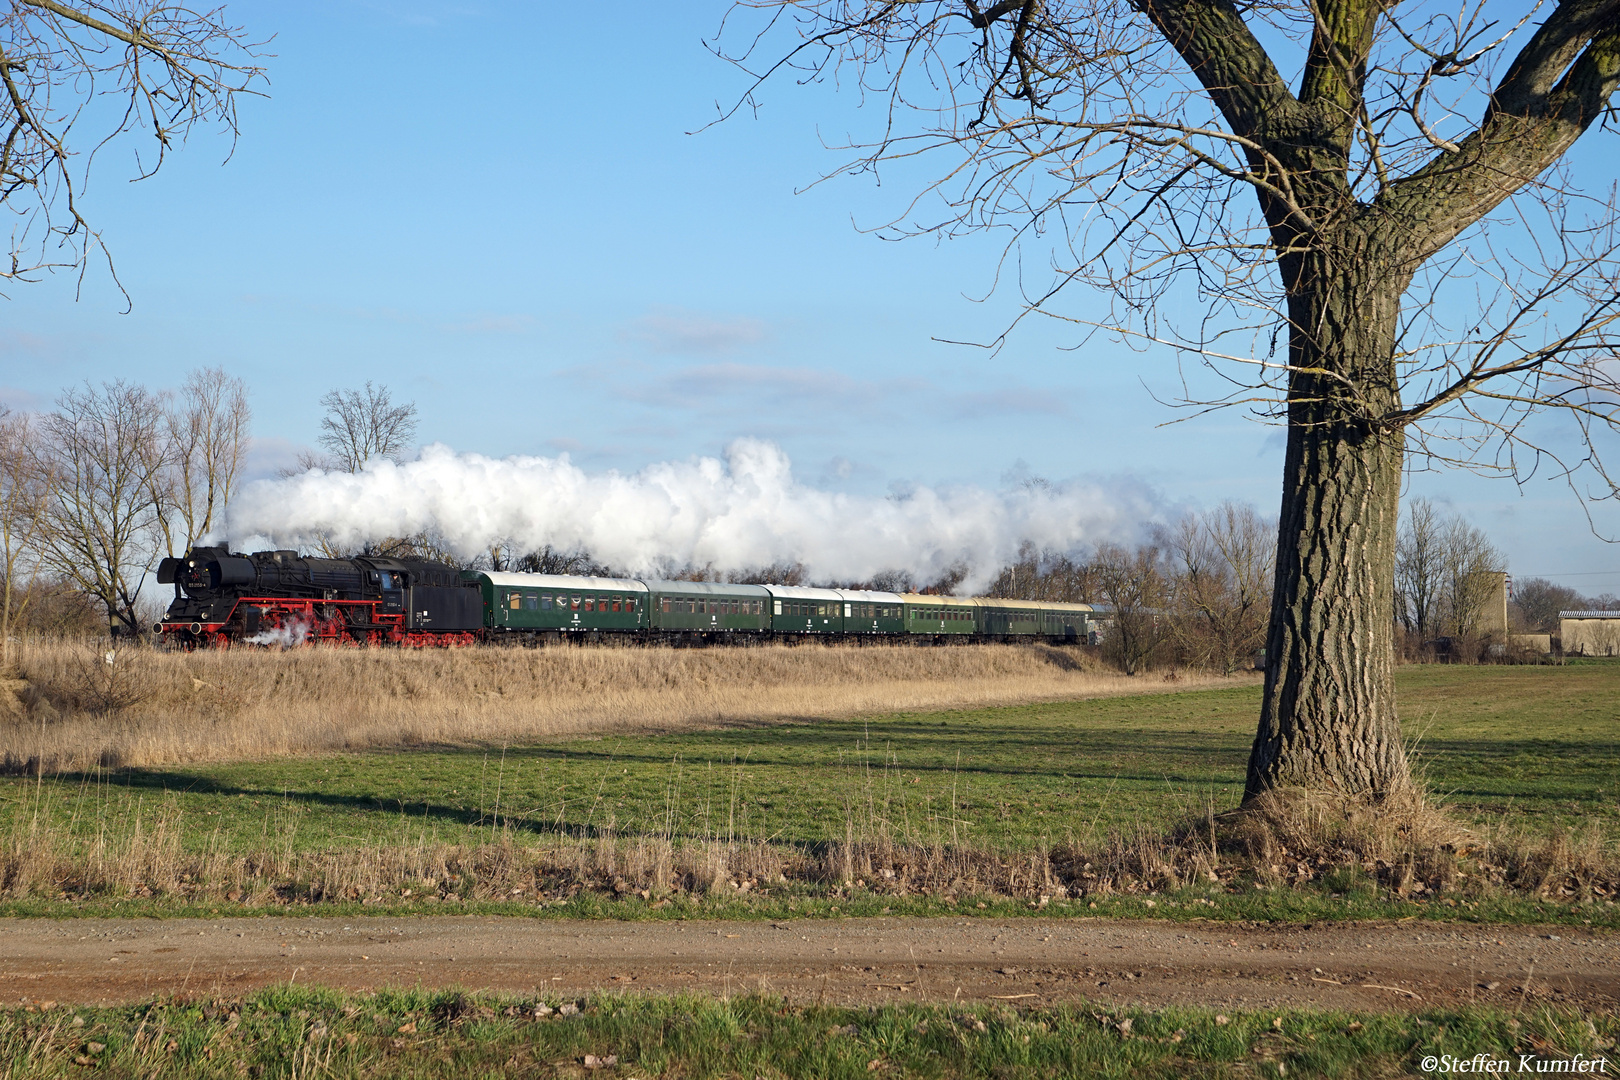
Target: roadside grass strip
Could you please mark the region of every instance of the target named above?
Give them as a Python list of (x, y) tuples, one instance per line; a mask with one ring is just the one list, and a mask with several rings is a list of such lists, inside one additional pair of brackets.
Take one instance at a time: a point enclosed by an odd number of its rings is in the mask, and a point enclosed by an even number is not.
[(772, 997), (597, 995), (581, 999), (508, 997), (404, 991), (352, 995), (315, 987), (282, 987), (238, 999), (168, 999), (126, 1008), (79, 1008), (38, 1001), (0, 1011), (0, 1070), (10, 1080), (95, 1075), (196, 1078), (578, 1077), (759, 1077), (828, 1080), (876, 1077), (1358, 1077), (1450, 1073), (1458, 1062), (1507, 1062), (1497, 1073), (1615, 1075), (1616, 1018), (1545, 1007), (1517, 1012), (1472, 1007), (1404, 1015), (1300, 1011), (1230, 1012), (1188, 1009), (1155, 1011), (1083, 1006), (1048, 1009), (904, 1005), (856, 1008), (793, 1005)]

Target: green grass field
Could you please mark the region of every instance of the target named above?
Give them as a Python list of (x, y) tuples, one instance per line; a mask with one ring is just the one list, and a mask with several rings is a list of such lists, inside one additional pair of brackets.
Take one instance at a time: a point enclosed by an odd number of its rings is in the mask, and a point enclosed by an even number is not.
[(1518, 1066), (1524, 1054), (1534, 1063), (1604, 1058), (1613, 1072), (1616, 1019), (1550, 1009), (1504, 1012), (1480, 1008), (1386, 1015), (1287, 1010), (1220, 1015), (1210, 1010), (1174, 1009), (1152, 1012), (1104, 1007), (1033, 1010), (976, 1006), (888, 1006), (870, 1009), (794, 1006), (769, 998), (595, 996), (556, 1012), (563, 1003), (401, 991), (358, 996), (288, 986), (236, 1001), (163, 1001), (128, 1009), (0, 1010), (0, 1069), (16, 1080), (95, 1074), (174, 1077), (183, 1080), (250, 1076), (401, 1077), (529, 1077), (636, 1076), (804, 1078), (810, 1080), (880, 1076), (1041, 1078), (1257, 1076), (1355, 1077), (1417, 1075), (1426, 1057), (1471, 1059), (1480, 1054)]
[[(942, 713), (918, 713), (636, 738), (579, 739), (536, 746), (435, 748), (223, 765), (219, 764), (0, 781), (0, 837), (43, 826), (85, 838), (140, 826), (179, 828), (182, 847), (243, 852), (318, 852), (365, 844), (476, 844), (496, 838), (651, 836), (809, 846), (851, 839), (963, 847), (1009, 854), (1057, 843), (1097, 844), (1111, 835), (1161, 831), (1170, 823), (1237, 805), (1260, 691), (1244, 688)], [(1599, 829), (1612, 845), (1620, 830), (1620, 662), (1553, 667), (1405, 667), (1398, 674), (1403, 715), (1419, 768), (1441, 801), (1483, 830)]]

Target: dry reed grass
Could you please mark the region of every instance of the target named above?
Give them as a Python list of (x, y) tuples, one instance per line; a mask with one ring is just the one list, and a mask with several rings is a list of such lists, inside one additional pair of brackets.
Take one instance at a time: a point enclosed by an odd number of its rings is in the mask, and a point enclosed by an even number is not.
[(1218, 893), (1307, 886), (1345, 893), (1363, 891), (1465, 906), (1485, 898), (1526, 897), (1565, 903), (1611, 903), (1620, 890), (1620, 865), (1597, 832), (1534, 837), (1523, 833), (1476, 836), (1418, 798), (1378, 804), (1311, 792), (1288, 792), (1166, 831), (1144, 826), (1082, 846), (1074, 842), (1010, 853), (905, 841), (902, 824), (852, 811), (844, 841), (806, 848), (749, 838), (616, 835), (611, 827), (547, 838), (492, 822), (488, 842), (453, 844), (408, 835), (318, 852), (295, 848), (296, 809), (271, 812), (260, 841), (245, 852), (217, 832), (199, 845), (182, 811), (161, 802), (118, 822), (97, 815), (92, 829), (77, 821), (48, 823), (38, 814), (13, 814), (10, 834), (0, 840), (0, 897), (19, 899), (164, 898), (183, 902), (240, 904), (567, 902), (585, 893), (606, 899), (762, 895), (793, 884), (837, 897), (859, 890), (884, 896), (1011, 897), (1041, 908), (1055, 898), (1149, 897), (1190, 887)]
[(0, 766), (10, 772), (261, 759), (290, 755), (406, 746), (488, 744), (606, 733), (659, 732), (716, 725), (1023, 703), (1233, 684), (1216, 676), (1124, 676), (1108, 670), (1078, 650), (1039, 645), (742, 647), (701, 649), (577, 647), (405, 651), (321, 648), (182, 653), (127, 649), (109, 663), (101, 650), (71, 642), (23, 647), (16, 680), (0, 685)]

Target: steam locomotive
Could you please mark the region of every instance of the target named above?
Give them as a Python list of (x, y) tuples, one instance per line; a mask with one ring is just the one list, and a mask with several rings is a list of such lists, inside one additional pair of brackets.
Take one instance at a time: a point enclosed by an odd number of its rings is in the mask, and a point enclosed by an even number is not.
[(308, 558), (287, 550), (237, 554), (220, 547), (201, 547), (159, 564), (158, 581), (175, 587), (175, 599), (155, 630), (162, 639), (184, 648), (245, 644), (292, 645), (313, 642), (360, 645), (451, 646), (487, 641), (539, 644), (575, 636), (673, 642), (844, 637), (848, 639), (902, 638), (917, 642), (1042, 639), (1057, 642), (1098, 641), (1108, 616), (1091, 605), (784, 586), (458, 570), (437, 562), (371, 557), (344, 559)]
[(371, 557), (344, 559), (306, 558), (291, 550), (262, 551), (248, 555), (234, 554), (222, 547), (193, 548), (184, 558), (164, 558), (157, 569), (157, 582), (175, 586), (175, 599), (155, 630), (163, 638), (188, 646), (236, 641), (258, 644), (301, 644), (309, 639), (368, 645), (436, 646), (470, 644), (478, 640), (483, 624), (483, 605), (476, 581), (466, 581), (458, 570), (437, 562)]

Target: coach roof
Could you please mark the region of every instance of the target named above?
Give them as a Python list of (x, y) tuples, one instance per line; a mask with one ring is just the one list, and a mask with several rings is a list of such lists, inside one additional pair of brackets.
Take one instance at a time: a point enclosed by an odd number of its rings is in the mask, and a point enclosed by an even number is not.
[(893, 604), (899, 604), (903, 602), (900, 595), (890, 592), (855, 590), (836, 590), (845, 601), (854, 601), (866, 603)]
[(776, 598), (800, 600), (842, 601), (844, 597), (839, 591), (829, 589), (773, 585), (768, 585), (764, 587)]
[(539, 574), (480, 571), (479, 576), (486, 579), (496, 586), (510, 587), (565, 589), (585, 591), (596, 590), (647, 591), (647, 586), (640, 581), (628, 579)]
[(661, 594), (678, 594), (692, 596), (718, 595), (723, 596), (765, 596), (768, 592), (763, 588), (755, 585), (673, 580), (649, 580), (646, 584), (651, 591)]

